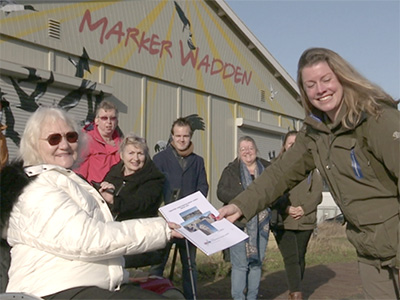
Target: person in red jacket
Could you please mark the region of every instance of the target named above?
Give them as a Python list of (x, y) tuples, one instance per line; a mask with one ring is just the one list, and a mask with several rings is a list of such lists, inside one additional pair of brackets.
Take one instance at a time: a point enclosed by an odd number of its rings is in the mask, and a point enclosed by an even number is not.
[(116, 106), (109, 101), (103, 100), (99, 105), (96, 112), (94, 123), (87, 125), (84, 129), (90, 137), (88, 151), (84, 156), (83, 161), (75, 171), (77, 173), (86, 179), (90, 184), (92, 181), (101, 182), (110, 170), (112, 166), (116, 164), (120, 161), (119, 148), (122, 138), (117, 129), (118, 123), (118, 111)]

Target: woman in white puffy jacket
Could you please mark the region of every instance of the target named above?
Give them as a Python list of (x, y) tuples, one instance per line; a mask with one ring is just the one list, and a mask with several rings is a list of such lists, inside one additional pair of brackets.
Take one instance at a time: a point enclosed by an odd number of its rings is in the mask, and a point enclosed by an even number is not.
[(12, 208), (8, 222), (7, 241), (12, 246), (11, 255), (11, 262), (7, 292), (24, 292), (48, 299), (154, 299), (163, 297), (144, 290), (128, 282), (128, 275), (124, 268), (123, 255), (140, 253), (163, 248), (171, 237), (181, 237), (174, 229), (179, 225), (172, 223), (167, 223), (160, 217), (115, 222), (103, 198), (107, 196), (105, 185), (100, 191), (102, 195), (83, 179), (70, 170), (76, 164), (84, 139), (76, 124), (66, 112), (57, 108), (40, 108), (29, 118), (21, 140), (20, 153), (26, 175), (30, 178), (28, 185), (24, 187)]

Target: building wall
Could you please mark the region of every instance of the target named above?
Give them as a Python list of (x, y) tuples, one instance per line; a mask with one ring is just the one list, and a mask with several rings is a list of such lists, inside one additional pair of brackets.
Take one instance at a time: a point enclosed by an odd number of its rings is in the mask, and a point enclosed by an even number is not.
[[(18, 140), (23, 131), (26, 120), (36, 107), (28, 109), (21, 106), (21, 99), (37, 105), (58, 105), (68, 103), (68, 108), (82, 125), (90, 120), (96, 102), (104, 98), (116, 103), (120, 112), (119, 126), (124, 133), (135, 132), (146, 138), (153, 156), (156, 142), (169, 139), (170, 124), (178, 117), (197, 113), (205, 122), (205, 131), (195, 131), (193, 139), (196, 153), (204, 157), (210, 186), (209, 200), (216, 206), (222, 205), (216, 198), (216, 186), (222, 170), (236, 155), (236, 143), (239, 135), (252, 134), (262, 150), (260, 156), (268, 159), (268, 153), (280, 149), (280, 139), (289, 128), (298, 128), (304, 116), (303, 109), (296, 100), (298, 96), (294, 81), (284, 72), (280, 72), (279, 63), (262, 55), (268, 52), (265, 48), (254, 47), (255, 37), (246, 35), (241, 29), (245, 27), (222, 1), (169, 1), (38, 1), (19, 1), (33, 5), (37, 11), (19, 11), (0, 15), (0, 86), (3, 98), (11, 104), (3, 116), (3, 122), (9, 125), (6, 135), (11, 157), (17, 156)], [(90, 70), (79, 76), (70, 60), (79, 61), (85, 50), (87, 54)], [(28, 81), (28, 68), (34, 69), (41, 79), (37, 81)], [(40, 83), (47, 89), (37, 100), (32, 99)], [(186, 18), (191, 26), (184, 26)]]

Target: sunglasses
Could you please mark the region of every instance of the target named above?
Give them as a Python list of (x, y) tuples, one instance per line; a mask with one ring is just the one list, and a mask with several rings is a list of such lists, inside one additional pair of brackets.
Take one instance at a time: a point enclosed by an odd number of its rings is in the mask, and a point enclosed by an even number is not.
[(64, 135), (64, 134), (56, 133), (50, 135), (46, 138), (42, 140), (47, 140), (50, 145), (53, 146), (57, 145), (62, 141), (62, 137), (65, 136), (66, 139), (68, 143), (75, 143), (79, 140), (78, 139), (79, 136), (77, 132), (73, 131), (74, 132), (68, 132)]
[(100, 120), (105, 121), (109, 120), (114, 121), (118, 120), (117, 119), (117, 118), (116, 116), (110, 117), (104, 116), (99, 117)]

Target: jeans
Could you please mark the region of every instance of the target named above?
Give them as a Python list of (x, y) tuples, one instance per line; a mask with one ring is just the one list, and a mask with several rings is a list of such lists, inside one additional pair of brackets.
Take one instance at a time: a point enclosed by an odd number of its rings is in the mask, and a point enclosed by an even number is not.
[[(259, 235), (259, 247), (258, 249), (260, 257), (260, 262), (256, 265), (249, 265), (248, 259), (246, 253), (246, 241), (243, 241), (235, 245), (230, 248), (230, 258), (232, 266), (231, 275), (231, 295), (234, 300), (245, 299), (252, 300), (257, 298), (259, 287), (262, 271), (262, 263), (265, 255), (268, 239)], [(244, 293), (247, 286), (247, 294)]]
[[(182, 266), (182, 282), (183, 292), (186, 299), (194, 299), (193, 289), (196, 293), (197, 272), (196, 259), (196, 252), (197, 248), (191, 243), (187, 240), (187, 244), (189, 247), (189, 255), (191, 264), (189, 266), (189, 262), (187, 254), (186, 245), (185, 239), (174, 239), (172, 243), (168, 243), (166, 249), (166, 254), (164, 260), (161, 264), (151, 266), (150, 271), (150, 275), (163, 276), (164, 269), (169, 257), (169, 254), (172, 246), (175, 242), (177, 248), (178, 248)], [(190, 277), (192, 272), (193, 278)], [(192, 278), (193, 280), (193, 287), (192, 284)]]
[(301, 282), (303, 278), (306, 264), (305, 259), (308, 243), (312, 234), (313, 230), (293, 230), (275, 229), (273, 231), (280, 251), (284, 261), (285, 268), (289, 291), (292, 292), (297, 292), (301, 291)]

